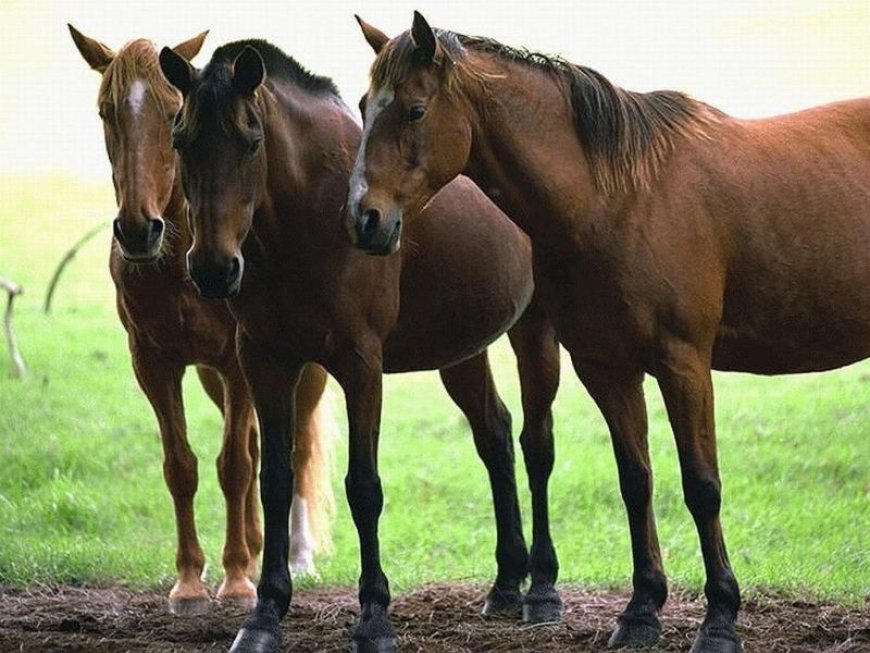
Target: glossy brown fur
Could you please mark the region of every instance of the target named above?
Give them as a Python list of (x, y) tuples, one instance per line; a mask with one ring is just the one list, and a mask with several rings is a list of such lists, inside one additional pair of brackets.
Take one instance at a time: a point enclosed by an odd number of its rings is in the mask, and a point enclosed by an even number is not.
[[(647, 449), (647, 420), (642, 388), (644, 373), (655, 376), (665, 401), (681, 463), (685, 501), (697, 525), (707, 576), (708, 612), (692, 653), (739, 651), (734, 622), (741, 598), (726, 552), (719, 516), (721, 498), (713, 410), (712, 368), (770, 374), (827, 370), (870, 357), (870, 99), (852, 100), (766, 120), (740, 121), (676, 92), (634, 93), (617, 88), (596, 72), (559, 59), (506, 47), (493, 41), (434, 30), (417, 14), (411, 31), (391, 40), (363, 22), (364, 35), (379, 55), (373, 67), (368, 101), (387, 90), (395, 99), (366, 130), (371, 134), (357, 165), (365, 170), (351, 222), (364, 220), (366, 211), (397, 215), (424, 203), (455, 174), (466, 173), (533, 239), (536, 286), (580, 377), (604, 414), (612, 437), (632, 538), (635, 592), (610, 642), (613, 646), (654, 642), (660, 630), (657, 614), (666, 597), (666, 586), (651, 503), (652, 476)], [(426, 118), (411, 123), (409, 110), (425, 106)]]
[[(394, 635), (386, 614), (391, 595), (380, 564), (377, 525), (383, 501), (377, 463), (383, 373), (438, 368), (448, 392), (470, 421), (477, 449), (489, 472), (498, 529), (498, 576), (488, 599), (487, 610), (520, 609), (519, 585), (529, 572), (533, 587), (526, 599), (526, 614), (531, 619), (557, 616), (560, 604), (553, 588), (557, 567), (546, 520), (546, 484), (552, 465), (551, 403), (558, 383), (558, 349), (552, 329), (530, 302), (533, 289), (529, 240), (466, 179), (447, 187), (405, 234), (401, 256), (369, 256), (349, 245), (342, 221), (345, 190), (360, 138), (360, 127), (327, 80), (310, 75), (269, 44), (257, 41), (223, 45), (203, 71), (195, 71), (167, 49), (160, 56), (169, 79), (187, 93), (175, 131), (196, 238), (189, 259), (191, 276), (202, 291), (215, 296), (232, 295), (231, 306), (239, 321), (239, 345), (243, 368), (256, 400), (264, 451), (261, 476), (266, 538), (258, 608), (243, 625), (233, 651), (274, 651), (281, 647), (277, 624), (288, 608), (292, 586), (286, 571), (282, 519), (287, 498), (280, 466), (287, 441), (286, 417), (294, 414), (287, 393), (306, 361), (318, 361), (339, 381), (346, 395), (350, 443), (347, 496), (360, 539), (362, 569), (360, 583), (361, 620), (353, 635), (357, 650), (393, 651)], [(486, 355), (486, 346), (508, 329), (520, 366), (525, 421), (521, 437), (533, 496), (535, 528), (531, 559), (526, 552), (516, 495), (509, 415), (497, 395)], [(413, 443), (408, 441), (408, 464), (414, 465)]]
[[(160, 74), (157, 52), (151, 41), (134, 40), (117, 53), (70, 27), (71, 34), (84, 59), (102, 75), (98, 104), (103, 122), (119, 210), (115, 231), (136, 254), (132, 263), (116, 237), (110, 253), (110, 272), (116, 287), (117, 310), (128, 337), (134, 372), (158, 419), (164, 451), (164, 476), (174, 502), (178, 544), (176, 559), (178, 579), (170, 594), (170, 609), (177, 612), (205, 610), (209, 596), (201, 581), (205, 558), (197, 538), (193, 505), (197, 484), (197, 460), (187, 441), (181, 382), (186, 366), (195, 365), (205, 390), (224, 415), (223, 443), (216, 465), (228, 512), (223, 559), (225, 575), (216, 597), (250, 604), (255, 598), (256, 559), (262, 547), (255, 474), (258, 452), (253, 405), (238, 364), (235, 347), (236, 323), (225, 303), (201, 300), (187, 277), (185, 254), (192, 241), (186, 222), (184, 198), (175, 174), (175, 157), (170, 146), (170, 125), (182, 99)], [(300, 418), (296, 438), (297, 493), (307, 500), (310, 523), (298, 526), (314, 531), (322, 548), (328, 547), (331, 504), (330, 456), (336, 427), (333, 415), (322, 402), (327, 373), (320, 367), (307, 368), (300, 386)], [(165, 231), (151, 249), (142, 245), (148, 238), (148, 219), (165, 221)], [(197, 54), (206, 33), (176, 47), (189, 57)], [(131, 86), (138, 81), (145, 85), (136, 111), (131, 96)]]

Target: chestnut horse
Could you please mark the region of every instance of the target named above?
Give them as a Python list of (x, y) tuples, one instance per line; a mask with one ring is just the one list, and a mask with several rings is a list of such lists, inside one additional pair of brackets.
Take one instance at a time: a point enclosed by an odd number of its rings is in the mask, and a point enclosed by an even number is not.
[[(235, 322), (224, 302), (203, 302), (189, 281), (184, 255), (191, 241), (171, 140), (171, 121), (182, 99), (160, 74), (157, 49), (149, 40), (134, 40), (116, 52), (70, 27), (72, 38), (87, 63), (102, 75), (98, 101), (119, 209), (114, 225), (115, 238), (110, 255), (110, 271), (117, 290), (117, 309), (128, 336), (134, 371), (157, 416), (164, 450), (164, 475), (174, 502), (178, 541), (176, 561), (178, 579), (169, 597), (172, 612), (200, 612), (208, 607), (208, 595), (200, 580), (205, 560), (195, 530), (193, 502), (197, 484), (196, 459), (187, 442), (181, 382), (186, 365), (195, 365), (205, 389), (224, 414), (224, 435), (216, 467), (226, 502), (227, 518), (223, 563), (225, 576), (216, 595), (221, 599), (253, 603), (256, 591), (251, 581), (262, 545), (255, 474), (258, 452), (252, 402), (235, 354)], [(331, 458), (338, 426), (324, 394), (325, 370), (314, 366), (306, 368), (300, 390), (295, 456), (298, 499), (293, 517), (294, 567), (313, 572), (313, 546), (329, 547), (332, 503)], [(205, 33), (176, 46), (176, 50), (192, 58), (202, 45)]]
[[(420, 220), (407, 230), (405, 255), (387, 258), (368, 256), (349, 245), (342, 224), (346, 188), (361, 134), (359, 124), (329, 79), (310, 74), (279, 49), (263, 41), (241, 41), (220, 47), (204, 70), (198, 72), (179, 53), (164, 47), (160, 56), (163, 72), (185, 98), (172, 132), (195, 236), (187, 260), (193, 281), (204, 296), (227, 297), (240, 325), (237, 337), (243, 371), (251, 388), (262, 428), (261, 495), (264, 507), (265, 545), (257, 608), (243, 624), (232, 651), (279, 651), (280, 623), (288, 608), (293, 587), (287, 569), (286, 513), (290, 501), (287, 450), (294, 407), (291, 392), (304, 363), (312, 360), (326, 367), (345, 390), (350, 444), (346, 491), (361, 547), (360, 620), (352, 636), (355, 651), (395, 651), (395, 634), (386, 613), (391, 593), (379, 560), (378, 521), (384, 503), (377, 458), (384, 372), (438, 369), (447, 392), (470, 422), (477, 451), (489, 472), (497, 529), (497, 575), (484, 612), (523, 613), (531, 621), (558, 619), (562, 607), (553, 585), (558, 570), (547, 522), (547, 482), (553, 463), (551, 404), (558, 386), (559, 352), (553, 329), (532, 302), (531, 248), (527, 238), (468, 180), (457, 181), (436, 198)], [(525, 546), (516, 491), (510, 416), (496, 392), (485, 348), (507, 329), (518, 359), (525, 419), (520, 439), (529, 473), (534, 515), (531, 557)], [(524, 600), (519, 587), (529, 573), (533, 582)], [(408, 464), (414, 465), (410, 442)]]
[(610, 430), (632, 539), (634, 593), (610, 640), (611, 646), (650, 644), (660, 636), (659, 612), (667, 593), (652, 507), (652, 475), (647, 448), (647, 420), (642, 385), (645, 372), (657, 378), (676, 440), (685, 501), (697, 527), (706, 573), (707, 613), (691, 651), (723, 653), (741, 650), (734, 625), (740, 602), (738, 586), (728, 560), (720, 519), (721, 490), (716, 451), (711, 368), (769, 374), (827, 370), (867, 358), (870, 344), (870, 99), (848, 101), (767, 120), (741, 121), (677, 92), (634, 93), (614, 86), (599, 73), (560, 59), (504, 46), (492, 40), (433, 29), (416, 13), (412, 29), (392, 40), (360, 20), (365, 37), (377, 54), (366, 99), (365, 131), (349, 190), (349, 228), (361, 248), (387, 253), (400, 224), (456, 175), (466, 173), (532, 238), (536, 286), (577, 373), (603, 413)]

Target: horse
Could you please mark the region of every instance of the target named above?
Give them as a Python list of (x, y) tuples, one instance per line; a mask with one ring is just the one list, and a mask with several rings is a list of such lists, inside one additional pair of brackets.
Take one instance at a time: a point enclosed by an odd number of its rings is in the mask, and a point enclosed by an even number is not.
[(685, 502), (695, 522), (705, 567), (707, 611), (691, 649), (692, 653), (731, 653), (742, 649), (735, 625), (740, 603), (739, 588), (728, 559), (720, 518), (721, 483), (718, 469), (711, 368), (769, 375), (829, 370), (870, 357), (870, 98), (845, 101), (765, 120), (740, 120), (676, 91), (637, 93), (619, 88), (595, 71), (560, 58), (506, 46), (492, 39), (435, 30), (416, 12), (410, 30), (393, 39), (358, 18), (365, 38), (376, 54), (365, 102), (365, 131), (348, 190), (347, 230), (359, 248), (378, 254), (392, 253), (420, 207), (457, 174), (468, 174), (532, 239), (535, 286), (578, 375), (604, 415), (611, 435), (632, 543), (633, 593), (609, 641), (610, 647), (651, 644), (660, 637), (659, 613), (668, 594), (651, 502), (652, 482), (642, 381), (646, 373), (656, 378), (676, 441)]
[[(470, 422), (475, 447), (488, 472), (495, 512), (497, 575), (484, 603), (484, 614), (519, 614), (530, 622), (559, 619), (562, 604), (554, 587), (558, 565), (548, 527), (547, 484), (553, 464), (552, 403), (558, 386), (559, 350), (553, 329), (534, 300), (529, 240), (469, 180), (458, 180), (436, 198), (415, 227), (407, 229), (405, 255), (388, 258), (368, 256), (351, 246), (341, 224), (346, 190), (362, 128), (330, 79), (310, 73), (280, 49), (259, 39), (221, 45), (205, 68), (197, 71), (180, 53), (164, 47), (159, 58), (165, 76), (184, 96), (172, 133), (195, 237), (187, 258), (191, 278), (204, 297), (227, 298), (238, 320), (237, 345), (261, 424), (261, 496), (264, 507), (265, 546), (257, 607), (242, 624), (231, 651), (279, 651), (281, 639), (279, 625), (291, 601), (292, 581), (287, 569), (286, 514), (290, 498), (285, 460), (294, 408), (291, 392), (304, 362), (322, 364), (344, 389), (349, 426), (349, 456), (345, 490), (361, 547), (360, 619), (352, 634), (353, 651), (396, 651), (395, 633), (388, 616), (389, 582), (381, 566), (377, 529), (384, 499), (378, 464), (383, 373), (438, 369), (445, 389)], [(529, 475), (534, 515), (531, 553), (526, 549), (517, 497), (510, 415), (497, 394), (487, 356), (487, 346), (506, 331), (517, 355), (524, 420), (520, 440)], [(524, 598), (519, 588), (529, 574), (532, 582)]]
[[(198, 480), (197, 461), (187, 441), (181, 382), (186, 366), (195, 365), (205, 391), (223, 413), (225, 429), (216, 468), (226, 503), (227, 518), (223, 561), (224, 577), (217, 592), (217, 599), (251, 606), (255, 600), (256, 559), (262, 548), (255, 475), (258, 447), (252, 402), (234, 350), (235, 320), (224, 303), (201, 301), (188, 278), (184, 254), (192, 241), (171, 145), (171, 118), (180, 106), (180, 96), (161, 76), (155, 44), (143, 39), (133, 40), (116, 52), (69, 26), (73, 41), (89, 66), (102, 75), (98, 101), (118, 205), (110, 263), (120, 320), (127, 332), (134, 372), (157, 417), (164, 451), (164, 477), (173, 499), (177, 529), (176, 582), (168, 598), (172, 613), (201, 613), (209, 608), (209, 596), (201, 581), (205, 558), (197, 538), (193, 505)], [(292, 519), (293, 567), (302, 573), (314, 573), (313, 549), (326, 550), (331, 544), (332, 488), (332, 453), (337, 437), (337, 421), (324, 391), (327, 378), (322, 367), (307, 366), (300, 382), (294, 456), (297, 498)], [(199, 52), (205, 32), (176, 46), (176, 50), (191, 58)]]

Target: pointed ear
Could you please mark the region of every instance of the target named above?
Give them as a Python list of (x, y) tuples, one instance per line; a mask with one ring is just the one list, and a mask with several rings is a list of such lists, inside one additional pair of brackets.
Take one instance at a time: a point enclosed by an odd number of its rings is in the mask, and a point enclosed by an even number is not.
[(263, 82), (266, 74), (264, 62), (261, 55), (254, 47), (247, 45), (237, 57), (233, 63), (233, 75), (232, 80), (235, 90), (243, 96), (251, 96)]
[(438, 42), (432, 29), (424, 17), (417, 11), (415, 11), (411, 33), (412, 40), (416, 46), (414, 55), (420, 61), (427, 64), (434, 61), (438, 47)]
[(365, 22), (360, 16), (355, 14), (355, 17), (363, 33), (365, 39), (372, 48), (376, 54), (379, 54), (383, 47), (391, 39), (375, 27)]
[(84, 35), (73, 27), (71, 24), (68, 24), (69, 31), (76, 46), (84, 59), (89, 65), (93, 69), (101, 73), (104, 72), (115, 57), (115, 53), (105, 45)]
[(169, 83), (181, 92), (184, 97), (190, 91), (193, 82), (194, 70), (190, 63), (183, 57), (168, 47), (164, 47), (161, 51), (159, 57), (160, 66), (163, 73)]
[(178, 44), (172, 48), (177, 53), (189, 61), (193, 59), (198, 54), (209, 31), (205, 30), (198, 35), (192, 38)]

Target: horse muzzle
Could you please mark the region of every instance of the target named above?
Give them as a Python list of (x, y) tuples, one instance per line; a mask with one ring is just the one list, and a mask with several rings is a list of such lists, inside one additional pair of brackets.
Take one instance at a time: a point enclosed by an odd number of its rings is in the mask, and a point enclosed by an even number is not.
[(385, 212), (375, 207), (360, 207), (353, 216), (352, 237), (355, 246), (369, 254), (382, 256), (391, 254), (397, 251), (400, 245), (402, 228), (402, 211), (397, 209)]
[(163, 218), (148, 218), (144, 220), (136, 220), (119, 215), (113, 222), (113, 234), (120, 248), (121, 253), (124, 259), (136, 263), (151, 263), (159, 257), (162, 245), (165, 226)]
[(187, 263), (190, 277), (200, 296), (209, 299), (224, 299), (234, 297), (239, 293), (244, 269), (244, 258), (240, 255), (225, 257), (210, 258), (195, 254), (192, 249), (187, 256)]

